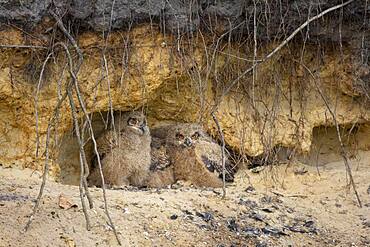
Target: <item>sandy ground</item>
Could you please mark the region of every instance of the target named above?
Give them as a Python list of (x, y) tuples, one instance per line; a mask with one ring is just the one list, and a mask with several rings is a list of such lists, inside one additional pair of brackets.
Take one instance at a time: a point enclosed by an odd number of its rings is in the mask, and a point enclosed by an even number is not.
[[(140, 190), (133, 188), (108, 191), (109, 209), (123, 246), (260, 246), (370, 246), (370, 172), (369, 153), (363, 153), (361, 159), (351, 162), (357, 188), (363, 204), (362, 208), (358, 207), (353, 192), (346, 187), (347, 179), (343, 163), (338, 161), (319, 168), (320, 176), (316, 167), (306, 166), (299, 163), (268, 167), (256, 174), (246, 169), (239, 172), (235, 183), (227, 187), (227, 199), (221, 199), (220, 189), (198, 189), (177, 185), (176, 188), (157, 190)], [(88, 211), (92, 224), (92, 229), (88, 232), (85, 227), (85, 221), (80, 202), (78, 187), (48, 181), (41, 206), (28, 232), (22, 232), (32, 208), (33, 202), (38, 192), (40, 183), (39, 174), (26, 170), (0, 167), (0, 246), (118, 246), (105, 217), (101, 190), (97, 188), (91, 189), (95, 204), (94, 209)], [(61, 208), (59, 199), (61, 195), (68, 201), (78, 206), (69, 208)]]

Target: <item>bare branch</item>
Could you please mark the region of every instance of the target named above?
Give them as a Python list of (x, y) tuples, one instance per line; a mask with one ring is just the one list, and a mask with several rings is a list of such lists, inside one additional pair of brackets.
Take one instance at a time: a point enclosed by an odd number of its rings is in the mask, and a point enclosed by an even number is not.
[(223, 193), (222, 198), (224, 199), (226, 196), (226, 170), (225, 165), (226, 161), (225, 150), (225, 144), (224, 135), (218, 120), (214, 112), (211, 113), (211, 114), (216, 125), (221, 139), (221, 147), (222, 151), (221, 155), (222, 159), (222, 173), (223, 189)]
[(340, 153), (343, 159), (346, 169), (348, 175), (350, 180), (350, 184), (352, 187), (354, 191), (359, 207), (362, 207), (362, 203), (360, 199), (352, 173), (352, 172), (348, 159), (344, 145), (342, 139), (340, 132), (339, 125), (336, 118), (336, 115), (331, 108), (328, 101), (325, 96), (323, 92), (317, 83), (317, 80), (315, 76), (312, 72), (307, 66), (302, 63), (298, 63), (301, 65), (307, 70), (313, 79), (316, 88), (325, 104), (325, 105), (333, 119), (337, 134), (338, 140), (340, 144), (341, 153), (340, 151)]

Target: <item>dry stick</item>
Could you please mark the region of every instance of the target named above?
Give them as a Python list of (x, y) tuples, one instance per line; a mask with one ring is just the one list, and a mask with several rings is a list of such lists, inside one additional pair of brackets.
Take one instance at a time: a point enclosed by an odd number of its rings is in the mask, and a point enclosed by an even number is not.
[[(256, 58), (253, 59), (253, 66), (246, 70), (230, 83), (230, 85), (223, 91), (218, 100), (211, 111), (211, 115), (215, 117), (215, 112), (217, 111), (218, 107), (221, 103), (224, 96), (227, 95), (237, 82), (241, 79), (246, 75), (252, 71), (254, 72), (256, 67), (261, 63), (264, 62), (269, 59), (274, 55), (280, 50), (290, 41), (303, 29), (312, 22), (335, 10), (343, 7), (355, 1), (356, 0), (350, 0), (348, 1), (338, 5), (336, 5), (322, 12), (315, 16), (310, 18), (306, 21), (299, 27), (290, 35), (273, 50), (266, 56), (261, 60), (256, 60)], [(224, 36), (226, 33), (222, 35)], [(220, 127), (219, 125), (216, 127)], [(223, 170), (223, 174), (224, 176), (224, 172)], [(225, 165), (224, 162), (223, 165)], [(216, 48), (217, 50), (217, 45)]]
[(359, 207), (363, 208), (362, 207), (362, 203), (360, 199), (352, 173), (352, 172), (348, 159), (344, 146), (340, 132), (339, 125), (336, 118), (335, 114), (330, 107), (329, 103), (324, 95), (324, 94), (321, 89), (317, 84), (316, 77), (308, 67), (302, 63), (298, 63), (301, 65), (307, 70), (312, 77), (316, 88), (317, 89), (329, 112), (333, 119), (336, 129), (338, 139), (340, 143), (341, 152), (340, 152), (344, 161), (347, 173), (350, 179), (350, 185), (352, 185)]
[[(67, 53), (70, 64), (70, 73), (73, 79), (74, 84), (78, 99), (80, 105), (88, 122), (92, 140), (93, 141), (95, 154), (97, 157), (99, 169), (102, 180), (103, 200), (104, 198), (105, 212), (107, 217), (111, 228), (112, 228), (114, 234), (119, 245), (121, 245), (121, 242), (118, 236), (115, 226), (109, 213), (106, 192), (100, 157), (98, 152), (97, 145), (91, 121), (89, 117), (78, 86), (78, 81), (76, 75), (76, 71), (74, 74), (73, 69), (71, 56), (66, 46), (63, 46)], [(82, 53), (73, 37), (69, 33), (65, 28), (62, 22), (59, 18), (54, 12), (50, 11), (51, 15), (55, 18), (57, 22), (59, 27), (64, 33), (70, 41), (76, 50), (79, 56), (79, 63), (76, 70), (78, 72), (80, 67), (82, 63), (83, 57)], [(84, 181), (84, 185), (86, 185), (86, 194), (89, 200), (89, 196), (87, 187), (87, 183), (86, 179), (89, 171), (86, 160), (84, 149), (82, 149), (81, 155), (83, 155), (82, 160), (86, 163), (84, 168), (85, 172)]]
[[(89, 202), (89, 207), (93, 209), (93, 203), (92, 198), (88, 190), (87, 177), (89, 174), (89, 170), (88, 166), (85, 152), (84, 148), (84, 144), (80, 137), (76, 134), (78, 138), (78, 142), (80, 147), (80, 153), (82, 157), (82, 164), (84, 168), (81, 172), (82, 185), (83, 185), (85, 190), (86, 196)], [(77, 79), (76, 72), (73, 71), (73, 63), (71, 55), (68, 48), (67, 47), (64, 43), (59, 42), (57, 45), (61, 45), (64, 49), (67, 56), (69, 67), (69, 72), (72, 78), (71, 80), (76, 89), (77, 95), (80, 102), (80, 96), (77, 83)], [(77, 72), (78, 74), (78, 69)], [(71, 107), (72, 109), (72, 104)]]
[(214, 121), (217, 127), (221, 139), (221, 143), (222, 155), (221, 153), (222, 159), (222, 171), (223, 189), (223, 193), (222, 198), (224, 199), (226, 196), (226, 182), (225, 165), (226, 160), (225, 153), (225, 144), (224, 135), (218, 120), (214, 112), (211, 113)]
[(24, 229), (24, 233), (28, 230), (39, 207), (43, 193), (46, 182), (47, 175), (49, 170), (49, 162), (48, 164), (49, 158), (49, 148), (48, 150), (49, 145), (51, 129), (54, 125), (58, 115), (59, 115), (59, 110), (62, 104), (66, 98), (68, 94), (64, 94), (60, 99), (57, 104), (57, 105), (54, 110), (54, 115), (49, 120), (48, 124), (46, 141), (45, 154), (45, 159), (43, 175), (42, 179), (42, 183), (40, 187), (38, 196), (37, 197), (36, 202), (33, 208), (32, 212)]
[[(105, 184), (100, 157), (98, 152), (97, 145), (92, 125), (91, 120), (89, 116), (82, 98), (77, 81), (76, 75), (72, 74), (71, 75), (74, 79), (73, 78), (75, 88), (77, 95), (78, 100), (81, 107), (88, 123), (91, 137), (94, 145), (94, 151), (98, 161), (99, 171), (101, 176), (102, 182), (102, 186), (105, 212), (109, 222), (110, 226), (112, 229), (119, 245), (121, 245), (121, 242), (119, 238), (114, 224), (108, 210), (108, 206), (106, 194), (106, 189)], [(85, 154), (82, 158), (86, 165), (86, 158)], [(87, 171), (85, 171), (85, 175), (88, 175), (88, 168), (87, 166)]]
[(24, 45), (14, 45), (0, 44), (0, 48), (18, 48), (33, 49), (48, 49), (48, 47), (44, 46), (40, 46)]
[(356, 0), (350, 0), (348, 1), (338, 5), (336, 5), (322, 12), (315, 16), (310, 18), (306, 21), (282, 42), (272, 51), (266, 56), (261, 60), (256, 60), (256, 62), (253, 66), (246, 70), (240, 75), (235, 79), (233, 80), (220, 97), (219, 102), (219, 103), (215, 105), (213, 112), (217, 110), (218, 105), (221, 103), (222, 99), (225, 95), (229, 93), (229, 92), (238, 81), (250, 72), (254, 70), (255, 67), (269, 59), (274, 55), (280, 50), (290, 41), (303, 29), (312, 22), (335, 10), (343, 7), (355, 1)]
[(85, 217), (86, 223), (86, 227), (89, 232), (90, 228), (90, 220), (88, 215), (87, 208), (85, 204), (83, 186), (83, 185), (84, 163), (82, 155), (84, 147), (81, 139), (78, 121), (77, 119), (76, 108), (74, 102), (71, 88), (69, 88), (67, 92), (70, 104), (73, 121), (75, 132), (76, 135), (78, 140), (80, 151), (80, 167), (81, 171), (79, 188), (80, 192), (80, 197), (83, 210)]
[(253, 0), (254, 7), (253, 22), (254, 28), (253, 33), (254, 43), (253, 62), (253, 71), (252, 76), (253, 74), (252, 85), (252, 102), (254, 108), (255, 106), (255, 85), (257, 77), (257, 66), (255, 66), (257, 57), (257, 24), (256, 15), (257, 9), (256, 0)]
[(39, 140), (38, 121), (38, 97), (40, 89), (41, 84), (42, 82), (42, 78), (44, 73), (45, 67), (53, 52), (49, 53), (42, 66), (41, 72), (40, 73), (35, 95), (34, 99), (35, 109), (35, 118), (36, 140), (36, 149), (35, 156), (38, 157), (39, 145)]
[[(66, 29), (63, 23), (59, 17), (51, 10), (50, 9), (50, 13), (56, 21), (58, 26), (61, 30), (66, 36), (73, 46), (78, 54), (79, 59), (75, 69), (73, 71), (72, 59), (71, 57), (68, 49), (64, 43), (59, 43), (65, 50), (68, 56), (69, 66), (70, 64), (70, 69), (69, 71), (72, 77), (74, 84), (77, 84), (77, 79), (76, 75), (79, 71), (83, 61), (83, 56), (81, 51), (78, 46), (76, 41)], [(89, 171), (88, 165), (86, 160), (86, 156), (84, 150), (84, 148), (82, 148), (82, 156), (84, 164), (84, 173), (80, 174), (83, 178), (83, 184), (87, 199), (88, 199), (90, 208), (93, 208), (93, 201), (88, 189), (87, 178)]]

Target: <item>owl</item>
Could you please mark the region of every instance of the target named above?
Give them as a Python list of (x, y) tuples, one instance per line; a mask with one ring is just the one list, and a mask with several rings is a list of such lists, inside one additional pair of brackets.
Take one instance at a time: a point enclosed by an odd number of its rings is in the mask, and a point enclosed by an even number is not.
[[(150, 154), (151, 150), (151, 137), (145, 116), (139, 111), (116, 114), (114, 121), (114, 126), (101, 135), (97, 140), (98, 151), (101, 162), (105, 183), (110, 186), (121, 186), (130, 185), (139, 187), (143, 186), (148, 174), (151, 162), (151, 158)], [(92, 172), (88, 179), (91, 185), (101, 186), (101, 178), (96, 156), (92, 165)]]
[[(167, 184), (172, 181), (183, 180), (188, 181), (197, 186), (212, 187), (220, 187), (223, 185), (222, 180), (222, 154), (221, 147), (208, 136), (198, 124), (177, 124), (159, 128), (154, 131), (153, 136), (163, 141), (153, 151), (154, 145), (152, 148), (152, 161), (151, 172), (149, 176), (153, 182), (154, 187), (162, 187), (160, 185)], [(225, 169), (227, 182), (232, 182), (235, 169), (226, 157)], [(157, 153), (161, 150), (161, 154)]]
[[(157, 128), (152, 132), (151, 153), (151, 162), (149, 174), (145, 182), (146, 187), (159, 188), (166, 187), (170, 185), (175, 183), (175, 181), (172, 163), (165, 144), (165, 135), (167, 128)], [(158, 131), (164, 131), (163, 133), (159, 133)]]

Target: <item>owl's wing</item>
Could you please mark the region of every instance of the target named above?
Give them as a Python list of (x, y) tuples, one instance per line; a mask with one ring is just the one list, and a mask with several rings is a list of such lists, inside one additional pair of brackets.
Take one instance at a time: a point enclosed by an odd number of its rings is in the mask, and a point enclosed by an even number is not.
[(163, 170), (170, 166), (171, 165), (171, 161), (169, 156), (167, 153), (167, 149), (165, 145), (161, 139), (157, 138), (153, 137), (155, 138), (152, 138), (151, 151), (151, 161), (150, 170), (153, 171)]
[[(221, 147), (217, 144), (213, 142), (203, 141), (197, 144), (201, 146), (197, 147), (196, 153), (198, 157), (198, 161), (200, 157), (200, 160), (210, 172), (215, 173), (216, 173), (218, 177), (222, 179), (223, 175), (222, 158), (222, 154)], [(234, 178), (235, 170), (233, 165), (230, 161), (226, 155), (225, 160), (225, 181), (228, 182), (233, 182)]]
[[(111, 130), (106, 132), (96, 140), (98, 152), (101, 161), (109, 152), (110, 154), (111, 150), (117, 146), (118, 146), (117, 137), (117, 135)], [(92, 162), (92, 168), (98, 167), (98, 160), (96, 155), (94, 151), (94, 156)]]
[[(217, 160), (208, 159), (210, 158), (205, 155), (202, 155), (201, 158), (204, 164), (208, 170), (209, 171), (213, 173), (216, 173), (221, 180), (223, 177), (223, 173), (222, 160)], [(225, 161), (225, 181), (228, 182), (233, 182), (234, 180), (234, 174), (235, 172), (231, 163), (227, 158)]]

